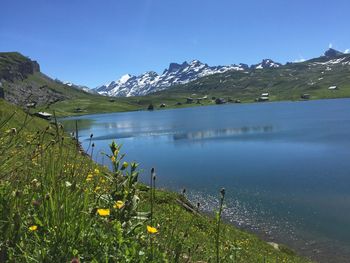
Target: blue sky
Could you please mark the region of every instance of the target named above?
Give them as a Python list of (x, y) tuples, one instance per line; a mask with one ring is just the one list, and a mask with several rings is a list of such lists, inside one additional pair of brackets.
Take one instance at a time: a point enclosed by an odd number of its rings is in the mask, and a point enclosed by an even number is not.
[(55, 0), (2, 0), (0, 7), (0, 51), (18, 51), (40, 63), (42, 72), (52, 77), (93, 87), (118, 78), (125, 73), (139, 74), (149, 70), (154, 70), (161, 73), (170, 62), (180, 62), (198, 59), (211, 65), (239, 63), (253, 64), (264, 58), (270, 58), (282, 63), (319, 56), (331, 43), (334, 48), (343, 51), (350, 48), (350, 0), (334, 0), (330, 2), (315, 0), (214, 0), (168, 0)]

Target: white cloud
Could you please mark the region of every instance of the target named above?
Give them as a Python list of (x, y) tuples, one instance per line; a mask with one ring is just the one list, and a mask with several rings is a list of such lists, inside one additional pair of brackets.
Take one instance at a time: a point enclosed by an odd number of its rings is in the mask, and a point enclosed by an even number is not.
[(332, 48), (333, 46), (333, 44), (331, 43), (329, 43), (329, 48)]
[(345, 54), (349, 54), (350, 53), (350, 49), (346, 49), (344, 52)]

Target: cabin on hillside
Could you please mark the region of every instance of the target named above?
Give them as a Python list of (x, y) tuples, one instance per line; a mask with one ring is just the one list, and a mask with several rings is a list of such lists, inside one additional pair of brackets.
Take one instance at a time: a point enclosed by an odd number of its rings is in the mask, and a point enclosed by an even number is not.
[(262, 92), (261, 97), (269, 97), (269, 93), (263, 93)]
[(260, 97), (255, 99), (256, 102), (264, 102), (269, 101), (269, 97), (263, 96)]
[(327, 89), (330, 90), (338, 90), (338, 86), (334, 85), (335, 86), (331, 86)]
[(24, 106), (26, 106), (26, 108), (35, 108), (37, 103), (35, 102), (30, 102), (32, 103), (28, 103)]
[(216, 104), (225, 104), (226, 102), (227, 101), (223, 98), (217, 98), (215, 101)]
[(310, 94), (305, 93), (301, 95), (301, 99), (307, 100), (310, 99)]
[(34, 114), (36, 116), (43, 119), (50, 120), (51, 120), (52, 116), (52, 114), (45, 112), (38, 112)]
[(186, 99), (186, 103), (190, 104), (193, 103), (193, 98), (189, 97), (187, 98)]

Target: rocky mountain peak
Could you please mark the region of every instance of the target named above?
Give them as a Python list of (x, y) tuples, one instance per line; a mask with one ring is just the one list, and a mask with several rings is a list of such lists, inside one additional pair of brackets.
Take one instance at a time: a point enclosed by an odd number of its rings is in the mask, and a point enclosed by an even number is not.
[(345, 54), (341, 52), (332, 48), (330, 48), (326, 51), (325, 51), (324, 55), (329, 58), (334, 58), (338, 56)]
[(282, 64), (275, 62), (271, 59), (263, 59), (261, 63), (257, 64), (251, 66), (252, 69), (258, 69), (273, 68), (277, 68), (281, 66), (282, 66)]

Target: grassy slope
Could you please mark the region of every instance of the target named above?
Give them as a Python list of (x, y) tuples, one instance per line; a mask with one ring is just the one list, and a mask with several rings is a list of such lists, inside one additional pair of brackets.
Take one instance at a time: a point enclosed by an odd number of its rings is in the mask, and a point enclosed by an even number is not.
[[(155, 213), (154, 217), (157, 224), (159, 224), (159, 232), (154, 241), (158, 248), (171, 258), (171, 254), (175, 248), (184, 250), (179, 262), (187, 262), (187, 257), (191, 257), (191, 262), (196, 262), (200, 260), (204, 260), (209, 262), (213, 261), (215, 247), (213, 240), (215, 226), (214, 219), (206, 216), (199, 216), (186, 210), (182, 206), (178, 204), (177, 200), (183, 200), (183, 198), (177, 194), (164, 191), (156, 191)], [(307, 260), (299, 257), (286, 248), (282, 247), (281, 251), (275, 249), (255, 236), (229, 225), (224, 225), (222, 229), (222, 255), (235, 254), (234, 248), (236, 248), (236, 255), (238, 262), (266, 262), (277, 262), (310, 262)], [(16, 127), (18, 130), (25, 118), (25, 114), (18, 108), (0, 99), (0, 116), (1, 122), (16, 111), (16, 117), (11, 119), (6, 128), (11, 128)], [(33, 117), (26, 127), (27, 132), (34, 134), (38, 130), (42, 130), (49, 126), (47, 122)], [(145, 192), (141, 196), (142, 210), (150, 210), (149, 192)], [(74, 203), (74, 198), (78, 198), (79, 194), (77, 195), (72, 194), (65, 202)], [(84, 160), (86, 166), (93, 166), (92, 161), (87, 158)], [(47, 244), (43, 243), (40, 245), (36, 244), (35, 249), (39, 250)], [(68, 140), (65, 147), (75, 148)], [(70, 248), (66, 248), (68, 253), (67, 257), (72, 256)], [(161, 260), (154, 259), (154, 262), (161, 262)], [(103, 244), (108, 247), (114, 244)], [(57, 249), (65, 249), (64, 245)], [(191, 253), (186, 249), (192, 248)], [(74, 176), (80, 178), (79, 173)], [(28, 180), (31, 181), (30, 174)], [(51, 234), (46, 237), (49, 239)], [(229, 263), (233, 260), (227, 260)], [(87, 175), (83, 174), (83, 178)]]

